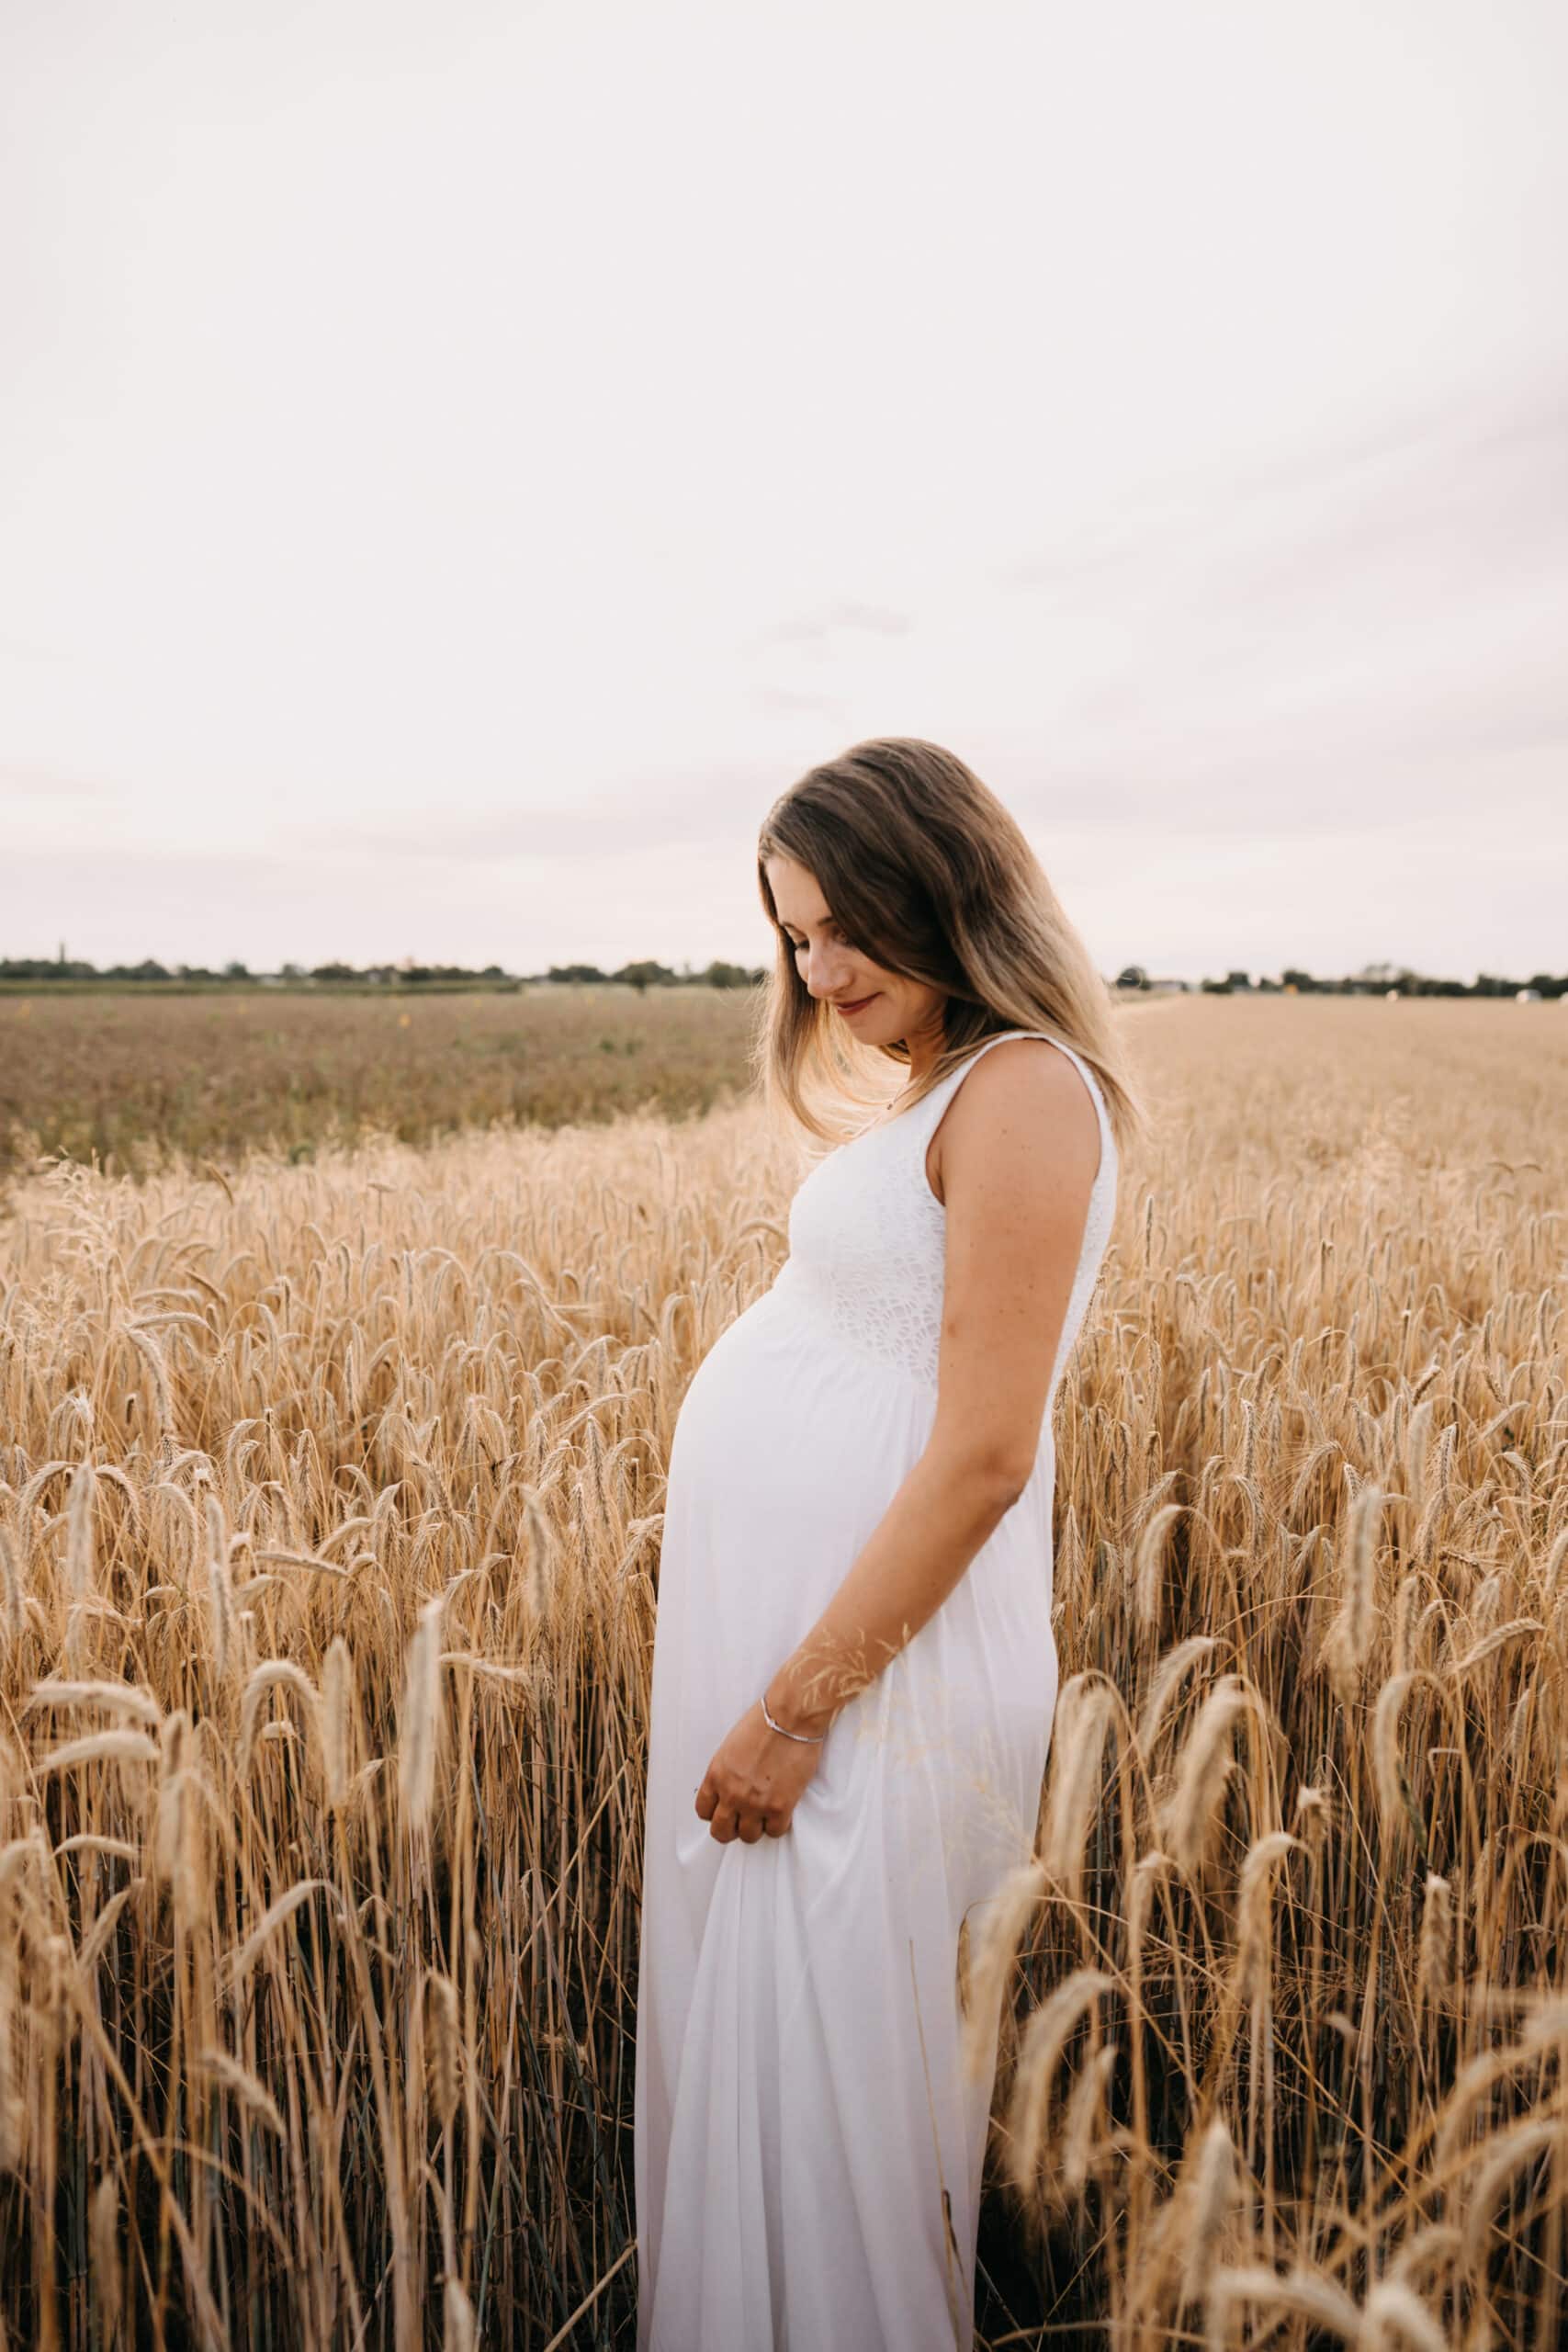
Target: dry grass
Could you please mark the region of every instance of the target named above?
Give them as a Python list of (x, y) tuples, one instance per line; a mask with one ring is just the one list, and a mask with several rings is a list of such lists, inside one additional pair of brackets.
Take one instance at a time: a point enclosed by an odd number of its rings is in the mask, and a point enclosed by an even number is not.
[[(0, 2307), (17, 2342), (301, 2345), (629, 2343), (631, 2102), (640, 1792), (663, 1467), (682, 1391), (703, 1352), (779, 1262), (794, 1165), (745, 1107), (673, 1128), (650, 1116), (237, 1166), (217, 1182), (175, 1166), (137, 1186), (66, 1165), (17, 1189), (0, 1249)], [(1550, 2344), (1561, 2324), (1568, 2158), (1565, 1823), (1568, 1802), (1568, 1350), (1562, 1283), (1568, 1161), (1568, 1024), (1543, 1007), (1214, 1001), (1132, 1012), (1166, 1126), (1129, 1169), (1102, 1289), (1060, 1397), (1057, 1598), (1065, 1682), (1036, 1865), (1010, 1908), (1008, 1951), (976, 1953), (970, 1981), (1004, 2018), (984, 2249), (986, 2341), (1043, 2345), (1044, 2309), (1117, 2346)]]

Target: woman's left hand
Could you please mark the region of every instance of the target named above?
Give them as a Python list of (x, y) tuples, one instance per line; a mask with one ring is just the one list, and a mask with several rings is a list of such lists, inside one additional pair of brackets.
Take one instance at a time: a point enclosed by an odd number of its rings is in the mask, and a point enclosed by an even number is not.
[(716, 1751), (695, 1795), (695, 1813), (711, 1823), (711, 1835), (719, 1842), (757, 1842), (763, 1835), (781, 1836), (788, 1829), (795, 1804), (816, 1772), (822, 1750), (820, 1741), (803, 1741), (774, 1731), (766, 1722), (759, 1699), (735, 1724)]

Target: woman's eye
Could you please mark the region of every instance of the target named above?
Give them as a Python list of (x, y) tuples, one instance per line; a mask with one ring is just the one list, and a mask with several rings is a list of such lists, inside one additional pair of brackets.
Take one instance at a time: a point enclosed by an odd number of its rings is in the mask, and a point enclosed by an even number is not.
[[(835, 926), (836, 935), (840, 944), (850, 953), (858, 953), (853, 944)], [(795, 939), (785, 933), (793, 951), (797, 953), (806, 948), (808, 943), (804, 939)]]

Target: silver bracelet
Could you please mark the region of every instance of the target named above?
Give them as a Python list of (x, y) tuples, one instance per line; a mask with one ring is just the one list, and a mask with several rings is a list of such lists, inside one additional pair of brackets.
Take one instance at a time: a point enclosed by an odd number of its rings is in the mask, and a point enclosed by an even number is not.
[(775, 1721), (768, 1707), (764, 1687), (761, 1702), (765, 1720), (772, 1728), (789, 1738), (817, 1743), (825, 1738), (827, 1735), (807, 1735), (789, 1730)]

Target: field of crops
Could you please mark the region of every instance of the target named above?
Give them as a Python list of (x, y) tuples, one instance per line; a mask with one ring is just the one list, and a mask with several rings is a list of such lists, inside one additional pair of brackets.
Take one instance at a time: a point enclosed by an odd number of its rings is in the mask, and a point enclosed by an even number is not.
[(596, 1121), (644, 1107), (680, 1118), (745, 1093), (748, 999), (746, 990), (544, 983), (504, 992), (215, 990), (175, 993), (106, 989), (0, 991), (0, 1174), (60, 1151), (113, 1172), (155, 1169), (173, 1151), (196, 1159), (229, 1156), (259, 1145), (303, 1160), (320, 1146), (387, 1136), (420, 1145), (459, 1127), (513, 1121)]
[[(116, 1137), (191, 1148), (134, 1182), (69, 1163), (13, 1177), (0, 1227), (0, 2306), (12, 2343), (302, 2346), (630, 2346), (635, 2275), (630, 2135), (642, 1773), (664, 1465), (682, 1396), (702, 1354), (780, 1263), (796, 1154), (744, 1100), (744, 1009), (661, 1068), (599, 1046), (649, 1012), (630, 998), (622, 1015), (560, 1008), (563, 1123), (401, 1141), (395, 1039), (364, 1029), (382, 1135), (218, 1159), (274, 1085), (262, 1042), (202, 1048), (228, 1109), (201, 1126), (147, 1118), (144, 1063), (178, 1061), (165, 1036), (120, 1038), (124, 1096), (71, 1079)], [(1004, 1940), (966, 1959), (970, 1998), (999, 1974), (1006, 2001), (982, 2246), (982, 2345), (1542, 2346), (1561, 2339), (1568, 2199), (1568, 1020), (1555, 1005), (1204, 998), (1123, 1012), (1160, 1125), (1129, 1162), (1101, 1283), (1058, 1401), (1057, 1611), (1063, 1683), (1035, 1866), (1019, 1879)], [(468, 1115), (454, 1027), (418, 1064), (443, 1125)], [(419, 1011), (450, 1023), (522, 1018), (505, 999)], [(27, 1153), (45, 1137), (46, 1056), (29, 1080)]]

